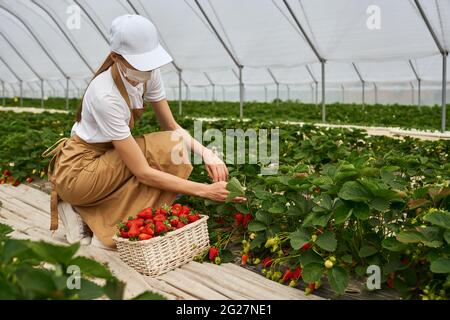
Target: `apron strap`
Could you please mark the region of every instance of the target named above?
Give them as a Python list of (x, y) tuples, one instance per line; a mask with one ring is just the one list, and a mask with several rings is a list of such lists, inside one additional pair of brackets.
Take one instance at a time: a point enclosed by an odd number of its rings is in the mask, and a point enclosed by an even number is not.
[(54, 163), (59, 155), (61, 150), (69, 139), (70, 138), (61, 138), (50, 147), (42, 153), (42, 157), (46, 157), (53, 156), (48, 166), (48, 173), (49, 181), (51, 182), (52, 186), (50, 205), (51, 218), (50, 225), (50, 230), (54, 230), (58, 229), (58, 211), (57, 207), (58, 201), (58, 195), (55, 189), (55, 184), (53, 174), (53, 169)]
[(130, 123), (129, 121), (129, 126), (132, 130), (134, 127), (134, 118), (133, 111), (131, 107), (131, 104), (128, 93), (123, 82), (118, 70), (117, 63), (114, 63), (111, 68), (111, 72), (113, 80), (121, 95), (126, 102), (131, 112)]

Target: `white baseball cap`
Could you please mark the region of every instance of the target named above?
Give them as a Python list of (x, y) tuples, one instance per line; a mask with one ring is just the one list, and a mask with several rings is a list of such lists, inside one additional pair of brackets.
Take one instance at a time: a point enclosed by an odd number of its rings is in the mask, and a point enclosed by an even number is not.
[(156, 29), (152, 22), (143, 16), (127, 14), (114, 19), (111, 26), (110, 35), (110, 46), (112, 51), (123, 56), (126, 61), (135, 68), (140, 71), (148, 71), (156, 69), (173, 61), (173, 59), (159, 43), (158, 34)]

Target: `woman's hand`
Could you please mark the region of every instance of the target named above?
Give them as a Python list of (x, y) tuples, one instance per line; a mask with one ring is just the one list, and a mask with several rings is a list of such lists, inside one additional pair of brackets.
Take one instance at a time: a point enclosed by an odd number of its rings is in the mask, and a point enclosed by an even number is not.
[(205, 148), (203, 152), (203, 158), (205, 165), (207, 171), (209, 176), (214, 182), (223, 181), (227, 181), (228, 177), (228, 170), (225, 164), (215, 153), (210, 150)]
[[(214, 201), (223, 202), (225, 201), (229, 193), (229, 192), (226, 188), (227, 183), (224, 181), (220, 181), (215, 183), (207, 185), (206, 184), (205, 192), (202, 196), (202, 197), (207, 198)], [(237, 197), (232, 200), (234, 202), (242, 202), (246, 201), (246, 198), (242, 197)]]

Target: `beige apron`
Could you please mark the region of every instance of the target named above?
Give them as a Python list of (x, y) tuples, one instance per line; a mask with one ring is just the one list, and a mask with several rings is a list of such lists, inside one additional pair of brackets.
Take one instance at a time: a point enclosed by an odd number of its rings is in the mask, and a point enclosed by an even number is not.
[[(148, 207), (158, 207), (164, 204), (172, 204), (176, 197), (176, 193), (158, 189), (139, 182), (126, 166), (113, 146), (112, 142), (100, 143), (88, 143), (75, 135), (69, 138), (61, 139), (43, 153), (43, 156), (53, 156), (48, 169), (49, 180), (52, 184), (53, 188), (51, 195), (51, 230), (58, 229), (58, 215), (57, 208), (58, 198), (72, 205), (99, 240), (107, 246), (114, 247), (112, 237), (117, 230), (115, 225), (129, 216), (134, 216), (142, 209)], [(170, 131), (157, 132), (145, 134), (135, 139), (151, 167), (166, 172), (187, 180), (193, 168), (188, 159), (188, 154), (184, 145), (177, 141), (172, 141)], [(130, 106), (128, 95), (115, 65), (110, 68), (115, 83), (126, 102)], [(174, 164), (171, 159), (171, 153), (176, 147), (185, 160), (182, 164)], [(133, 113), (130, 120), (130, 129), (134, 126)]]

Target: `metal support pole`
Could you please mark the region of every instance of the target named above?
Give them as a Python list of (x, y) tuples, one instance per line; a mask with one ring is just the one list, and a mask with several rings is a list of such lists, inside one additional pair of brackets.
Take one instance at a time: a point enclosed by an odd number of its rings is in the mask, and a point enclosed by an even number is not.
[(288, 100), (289, 102), (291, 100), (290, 95), (290, 86), (289, 85), (285, 85), (287, 86), (287, 92), (288, 98), (287, 96)]
[(315, 82), (315, 105), (318, 106), (318, 100), (319, 102), (318, 97), (318, 82)]
[(268, 91), (266, 86), (264, 86), (264, 92), (265, 100), (266, 104), (268, 100), (268, 96), (267, 91)]
[(418, 79), (418, 106), (420, 109), (421, 105), (421, 79)]
[(314, 86), (311, 82), (311, 103), (314, 103)]
[(23, 82), (21, 79), (19, 83), (20, 83), (20, 106), (23, 107)]
[(345, 103), (345, 89), (343, 84), (341, 84), (342, 96), (342, 102)]
[(182, 82), (181, 71), (182, 70), (178, 71), (178, 81), (179, 79), (178, 87), (179, 91), (178, 89), (179, 96), (178, 101), (179, 112), (179, 115), (182, 115)]
[(241, 120), (243, 117), (243, 113), (244, 95), (244, 87), (242, 75), (242, 71), (243, 67), (241, 66), (239, 66), (239, 85), (240, 103), (240, 116)]
[(411, 90), (411, 104), (414, 105), (414, 86), (412, 82), (410, 82)]
[(44, 108), (44, 82), (42, 78), (40, 81), (41, 97), (41, 108)]
[(4, 106), (6, 106), (6, 101), (5, 88), (5, 84), (3, 80), (2, 83), (2, 106), (6, 107)]
[(277, 105), (278, 105), (280, 98), (279, 83), (276, 83), (276, 93)]
[(375, 104), (378, 104), (378, 85), (377, 87), (376, 83), (374, 83), (374, 90), (375, 100)]
[(212, 95), (213, 105), (215, 105), (216, 96), (215, 93), (215, 84), (212, 84)]
[(325, 62), (323, 59), (321, 62), (321, 72), (322, 90), (322, 102), (321, 100), (322, 106), (322, 122), (326, 122), (326, 116), (325, 97)]
[(69, 109), (69, 77), (67, 77), (66, 80), (66, 109)]
[(442, 55), (442, 66), (443, 64), (442, 71), (442, 98), (441, 117), (441, 131), (444, 132), (446, 128), (446, 94), (447, 74), (447, 58), (448, 52), (446, 55)]
[(362, 81), (362, 104), (364, 108), (365, 106), (365, 81)]
[(222, 100), (225, 101), (226, 99), (226, 95), (225, 88), (226, 87), (222, 86)]

